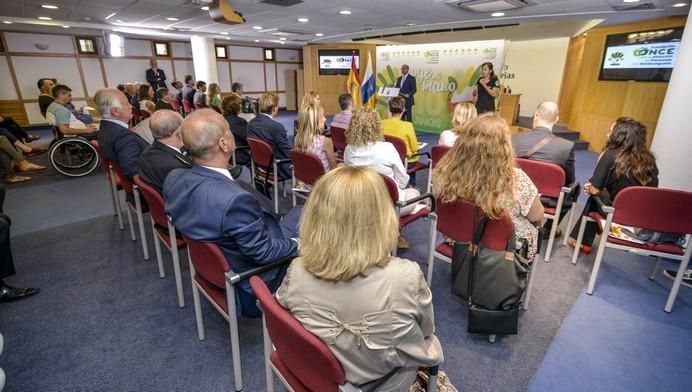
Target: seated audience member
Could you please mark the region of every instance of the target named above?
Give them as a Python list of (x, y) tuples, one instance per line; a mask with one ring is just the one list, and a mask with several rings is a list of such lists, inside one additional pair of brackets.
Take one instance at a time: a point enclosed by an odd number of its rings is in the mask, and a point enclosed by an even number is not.
[[(237, 272), (241, 272), (297, 254), (298, 240), (284, 238), (280, 226), (272, 215), (265, 213), (253, 195), (242, 188), (232, 177), (227, 168), (229, 160), (235, 149), (234, 139), (227, 121), (219, 114), (210, 109), (194, 111), (183, 121), (181, 130), (183, 142), (193, 162), (192, 169), (175, 169), (168, 174), (163, 186), (166, 213), (170, 215), (176, 228), (185, 236), (195, 240), (216, 243)], [(261, 314), (256, 307), (254, 296), (248, 282), (239, 283), (238, 295), (241, 313), (246, 316), (256, 317)], [(272, 291), (278, 287), (285, 273), (284, 268), (271, 270), (261, 275)]]
[(26, 172), (43, 170), (47, 167), (32, 163), (25, 159), (21, 152), (16, 149), (5, 136), (0, 136), (0, 167), (3, 171), (5, 176), (5, 183), (10, 184), (27, 181), (31, 179), (30, 177), (18, 175), (16, 172)]
[[(247, 138), (248, 133), (247, 128), (248, 124), (246, 120), (239, 116), (241, 109), (241, 98), (237, 95), (232, 94), (223, 99), (222, 106), (224, 117), (228, 122), (234, 137), (236, 147), (248, 147)], [(251, 160), (249, 149), (240, 149), (235, 152), (236, 162), (237, 165), (249, 165)]]
[(311, 105), (321, 105), (320, 97), (318, 93), (314, 91), (310, 91), (304, 95), (301, 102), (301, 106), (313, 104)]
[(48, 107), (46, 117), (49, 123), (57, 127), (59, 131), (62, 135), (74, 135), (93, 136), (92, 133), (97, 130), (97, 125), (93, 124), (85, 124), (81, 121), (77, 119), (67, 106), (71, 100), (71, 90), (68, 86), (62, 85), (56, 85), (52, 92), (54, 100)]
[(45, 119), (48, 106), (52, 103), (54, 99), (52, 95), (52, 90), (55, 86), (52, 80), (48, 78), (42, 78), (38, 80), (37, 85), (40, 92), (38, 99), (39, 108), (42, 115)]
[(97, 91), (94, 99), (99, 111), (102, 115), (98, 137), (101, 153), (105, 159), (116, 162), (122, 169), (123, 173), (131, 180), (139, 172), (139, 158), (143, 150), (148, 146), (147, 142), (135, 133), (129, 130), (128, 123), (132, 116), (132, 110), (125, 96), (115, 88), (106, 88)]
[(346, 380), (355, 384), (363, 384), (389, 376), (377, 391), (407, 391), (415, 380), (418, 367), (440, 365), (443, 361), (443, 351), (435, 334), (432, 296), (418, 264), (412, 261), (390, 256), (390, 251), (397, 240), (398, 221), (391, 205), (391, 199), (379, 174), (367, 168), (341, 167), (326, 174), (317, 182), (306, 204), (300, 226), (301, 247), (298, 258), (289, 266), (286, 277), (276, 293), (277, 301), (294, 315), (305, 328), (325, 342), (344, 368)]
[[(553, 163), (559, 165), (565, 172), (565, 185), (571, 185), (575, 180), (574, 157), (574, 142), (555, 136), (552, 132), (554, 125), (559, 121), (559, 108), (554, 102), (542, 102), (537, 108), (533, 116), (533, 130), (521, 132), (512, 136), (513, 148), (517, 157)], [(573, 201), (578, 197), (578, 188), (574, 195), (568, 196), (564, 201), (562, 210), (560, 214), (560, 220), (570, 210)], [(546, 221), (544, 228), (544, 237), (548, 238), (552, 221)], [(543, 198), (544, 204), (556, 207), (556, 199)], [(547, 139), (547, 144), (542, 145), (537, 151), (535, 146)], [(559, 228), (556, 233), (556, 238), (562, 234)], [(531, 150), (535, 150), (531, 156), (526, 156)]]
[(8, 116), (0, 115), (0, 128), (6, 129), (13, 135), (18, 139), (27, 143), (40, 139), (40, 136), (29, 134), (12, 118)]
[(154, 98), (154, 91), (149, 84), (141, 84), (139, 90), (139, 106), (135, 106), (141, 111), (148, 111), (151, 115), (155, 110), (155, 103), (153, 102)]
[(234, 82), (231, 87), (232, 93), (232, 94), (237, 96), (240, 98), (242, 98), (244, 93), (243, 94), (243, 89), (244, 87), (242, 83), (238, 82)]
[(295, 141), (295, 149), (298, 151), (311, 153), (317, 156), (321, 161), (325, 171), (335, 168), (337, 164), (332, 140), (322, 134), (325, 122), (324, 111), (321, 106), (311, 105), (305, 105), (300, 108), (298, 115), (298, 120), (299, 126), (296, 130)]
[(33, 156), (41, 154), (47, 151), (43, 149), (35, 149), (28, 145), (23, 143), (18, 139), (8, 130), (4, 128), (0, 128), (0, 136), (4, 137), (8, 140), (10, 144), (14, 146), (16, 150), (22, 152), (28, 156)]
[(158, 110), (150, 117), (149, 125), (155, 141), (143, 151), (139, 159), (139, 174), (142, 180), (150, 185), (162, 194), (163, 183), (168, 173), (174, 169), (179, 168), (190, 168), (191, 164), (188, 158), (180, 151), (183, 145), (180, 128), (183, 120), (182, 116), (177, 112), (169, 110)]
[[(405, 142), (406, 146), (406, 154), (413, 154), (418, 152), (419, 147), (413, 124), (408, 121), (402, 121), (401, 119), (404, 114), (406, 102), (405, 98), (398, 96), (389, 100), (389, 107), (392, 117), (387, 119), (382, 120), (383, 134), (390, 136), (397, 137)], [(413, 165), (419, 160), (419, 156), (408, 159), (409, 166)], [(410, 174), (410, 184), (415, 186), (415, 173)]]
[[(650, 151), (646, 143), (646, 126), (638, 121), (630, 118), (620, 117), (611, 126), (603, 153), (600, 156), (592, 177), (584, 186), (584, 191), (587, 195), (592, 196), (598, 195), (606, 205), (611, 205), (617, 194), (623, 189), (633, 186), (658, 186), (658, 170), (655, 157)], [(581, 251), (588, 255), (591, 251), (591, 246), (597, 232), (597, 225), (593, 222), (587, 222), (582, 241)], [(586, 203), (583, 214), (584, 215), (598, 210), (596, 202), (590, 197)], [(570, 235), (571, 238), (576, 238), (581, 223), (581, 219), (574, 227)], [(576, 242), (569, 240), (569, 246), (574, 247)]]
[(191, 75), (186, 75), (184, 81), (185, 79), (185, 84), (181, 90), (182, 94), (182, 100), (187, 101), (194, 110), (194, 97), (196, 92), (195, 83), (195, 78)]
[(354, 107), (354, 100), (351, 94), (341, 94), (338, 99), (341, 111), (334, 116), (330, 125), (333, 127), (341, 128), (345, 130), (348, 129), (349, 124), (352, 114)]
[(13, 287), (5, 283), (3, 279), (7, 278), (15, 274), (15, 270), (11, 248), (10, 239), (10, 231), (11, 221), (9, 217), (3, 214), (3, 206), (6, 192), (4, 185), (0, 182), (0, 303), (9, 302), (29, 297), (39, 292), (39, 288), (19, 288)]
[(159, 88), (156, 93), (157, 99), (155, 106), (155, 111), (162, 110), (175, 110), (171, 102), (175, 98), (172, 93), (168, 88)]
[(206, 96), (207, 86), (206, 82), (202, 81), (197, 81), (196, 86), (196, 90), (193, 97), (193, 107), (196, 108), (200, 107), (203, 108), (208, 107)]
[(140, 87), (141, 87), (139, 83), (133, 83), (133, 85), (134, 93), (132, 97), (129, 101), (133, 108), (135, 108), (139, 110), (140, 106), (140, 95), (139, 97), (140, 91)]
[(451, 129), (441, 132), (438, 144), (448, 146), (453, 146), (464, 124), (477, 117), (477, 112), (475, 106), (472, 102), (460, 102), (455, 105), (451, 123)]
[(178, 80), (176, 80), (171, 83), (171, 85), (174, 90), (175, 91), (172, 90), (173, 95), (178, 101), (182, 102), (183, 99), (182, 96), (183, 83)]
[(127, 99), (128, 103), (130, 102), (135, 95), (136, 94), (135, 87), (133, 83), (126, 83), (124, 86), (124, 92), (123, 92)]
[(542, 221), (544, 211), (536, 187), (522, 170), (516, 167), (515, 159), (511, 144), (509, 127), (503, 119), (495, 115), (488, 114), (477, 118), (467, 123), (460, 132), (458, 139), (452, 148), (438, 163), (433, 173), (433, 182), (436, 195), (446, 203), (450, 203), (460, 199), (474, 203), (491, 219), (497, 219), (506, 214), (510, 215), (519, 247), (525, 242), (528, 247), (528, 257), (532, 262), (537, 252), (538, 232), (536, 225)]
[[(279, 98), (277, 94), (273, 93), (264, 93), (259, 100), (260, 114), (248, 123), (248, 137), (256, 138), (264, 141), (272, 147), (273, 155), (273, 159), (288, 159), (291, 147), (289, 143), (286, 130), (282, 124), (274, 120), (278, 112)], [(287, 163), (279, 165), (279, 176), (286, 178), (291, 178), (291, 165)]]
[(222, 103), (220, 95), (221, 91), (219, 85), (216, 83), (210, 83), (209, 87), (207, 92), (206, 101), (210, 107), (215, 107), (221, 110), (221, 103)]

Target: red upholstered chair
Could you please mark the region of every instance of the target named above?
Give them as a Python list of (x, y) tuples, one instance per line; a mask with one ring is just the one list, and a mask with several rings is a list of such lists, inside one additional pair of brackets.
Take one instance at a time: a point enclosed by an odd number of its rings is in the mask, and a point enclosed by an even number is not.
[(111, 197), (112, 204), (114, 212), (118, 219), (120, 230), (124, 230), (124, 226), (121, 213), (120, 198), (119, 200), (118, 192), (123, 190), (121, 182), (118, 176), (113, 174), (113, 170), (110, 166), (109, 162), (103, 159), (98, 140), (95, 139), (88, 142), (96, 149), (100, 159), (102, 168), (104, 172), (108, 185)]
[(161, 194), (155, 189), (142, 180), (138, 174), (133, 179), (147, 203), (151, 218), (152, 230), (160, 277), (165, 279), (165, 272), (161, 252), (161, 241), (171, 253), (173, 262), (174, 275), (176, 283), (178, 304), (182, 309), (185, 305), (179, 255), (179, 250), (185, 248), (186, 244), (182, 237), (176, 235), (176, 230), (172, 223), (165, 214), (164, 205), (164, 201)]
[(330, 131), (332, 137), (332, 141), (334, 146), (338, 161), (343, 161), (343, 157), (345, 149), (347, 145), (347, 141), (345, 133), (346, 133), (346, 130), (342, 128), (331, 126)]
[(194, 106), (196, 110), (201, 109), (203, 109), (207, 107), (199, 103), (195, 102), (194, 105)]
[(151, 115), (151, 113), (147, 110), (140, 110), (141, 119), (143, 120), (149, 118)]
[(293, 163), (293, 174), (292, 179), (293, 193), (293, 206), (296, 206), (297, 196), (306, 200), (310, 190), (305, 190), (304, 192), (296, 191), (297, 180), (299, 180), (310, 187), (314, 185), (321, 176), (325, 174), (324, 166), (320, 158), (313, 154), (308, 152), (301, 152), (294, 149), (290, 151), (290, 156)]
[(140, 110), (133, 105), (130, 104), (132, 113), (131, 126), (136, 126), (141, 120), (141, 114)]
[[(544, 218), (552, 220), (550, 234), (544, 258), (544, 262), (549, 262), (556, 233), (561, 209), (567, 197), (574, 192), (577, 186), (576, 182), (568, 186), (564, 186), (565, 180), (565, 174), (563, 169), (558, 165), (551, 163), (521, 158), (517, 158), (516, 161), (519, 166), (528, 176), (537, 188), (540, 195), (547, 197), (557, 199), (557, 205), (553, 207), (544, 206)], [(568, 234), (572, 225), (574, 212), (574, 208), (570, 208), (566, 232)], [(566, 245), (568, 235), (564, 235), (563, 245)]]
[[(423, 170), (428, 170), (428, 177), (430, 177), (431, 171), (431, 162), (430, 164), (431, 155), (426, 152), (419, 152), (410, 154), (406, 154), (406, 142), (402, 139), (394, 136), (384, 135), (385, 141), (391, 143), (395, 148), (399, 154), (406, 169), (408, 174), (411, 174)], [(429, 159), (424, 163), (419, 161), (415, 163), (412, 167), (409, 167), (408, 160), (414, 157), (420, 157), (425, 156)]]
[(177, 99), (172, 99), (170, 103), (174, 110), (179, 112), (182, 105), (180, 103)]
[(126, 195), (131, 195), (132, 202), (126, 196), (126, 203), (128, 208), (126, 209), (132, 241), (136, 241), (136, 237), (132, 217), (131, 210), (134, 210), (137, 216), (140, 234), (142, 241), (143, 252), (145, 260), (149, 260), (148, 246), (143, 221), (143, 214), (149, 211), (146, 203), (141, 203), (139, 188), (129, 180), (123, 172), (121, 167), (115, 162), (109, 161), (110, 166), (118, 177), (119, 178)]
[[(433, 145), (431, 148), (431, 156), (430, 158), (431, 170), (435, 168), (437, 164), (440, 160), (451, 148), (451, 147), (443, 145)], [(431, 192), (432, 186), (432, 175), (428, 176), (427, 192)]]
[[(266, 380), (266, 391), (274, 392), (274, 374), (278, 375), (283, 384), (290, 390), (298, 392), (327, 391), (362, 391), (358, 386), (348, 383), (342, 366), (326, 344), (319, 338), (309, 332), (285, 309), (278, 303), (262, 280), (257, 277), (251, 277), (250, 284), (263, 312), (264, 347)], [(436, 391), (436, 383), (437, 367), (432, 367), (430, 371), (431, 376), (427, 391)]]
[(192, 111), (192, 108), (190, 104), (187, 100), (184, 99), (182, 102), (183, 112), (184, 116), (185, 116), (189, 115)]
[(217, 244), (193, 240), (184, 236), (184, 240), (187, 244), (194, 305), (199, 340), (204, 340), (205, 336), (200, 299), (200, 292), (204, 295), (214, 307), (229, 323), (235, 390), (240, 392), (243, 387), (236, 306), (235, 285), (240, 282), (253, 276), (284, 265), (293, 259), (287, 258), (241, 273), (234, 272)]
[[(656, 262), (649, 278), (653, 280), (661, 257), (672, 259), (681, 261), (664, 309), (667, 312), (671, 312), (681, 284), (683, 273), (687, 270), (692, 252), (692, 241), (689, 237), (692, 233), (692, 193), (668, 189), (648, 187), (629, 187), (619, 192), (615, 198), (612, 206), (605, 206), (599, 197), (593, 197), (603, 212), (607, 214), (605, 218), (596, 212), (582, 219), (576, 244), (571, 263), (576, 264), (578, 253), (587, 220), (596, 221), (600, 226), (601, 218), (605, 220), (586, 294), (592, 295), (597, 277), (603, 258), (605, 248), (612, 248), (626, 251), (637, 254), (656, 257)], [(668, 243), (657, 244), (651, 243), (641, 244), (608, 236), (613, 224), (645, 229), (658, 232), (679, 233), (687, 235), (687, 248)]]
[(284, 197), (286, 193), (285, 182), (290, 179), (282, 177), (278, 174), (278, 165), (284, 163), (290, 163), (291, 159), (274, 159), (272, 148), (268, 143), (258, 139), (248, 137), (247, 140), (250, 148), (252, 159), (252, 165), (251, 169), (253, 179), (273, 186), (274, 198), (274, 213), (279, 214), (278, 201), (278, 188), (279, 184), (283, 184)]

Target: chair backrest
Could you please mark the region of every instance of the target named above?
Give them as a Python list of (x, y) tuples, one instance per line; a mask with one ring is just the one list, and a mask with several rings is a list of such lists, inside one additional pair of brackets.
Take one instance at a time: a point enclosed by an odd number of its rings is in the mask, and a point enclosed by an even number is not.
[(441, 159), (451, 148), (450, 146), (442, 145), (433, 145), (431, 148), (431, 157), (433, 168), (435, 168), (437, 164)]
[(271, 146), (266, 142), (262, 140), (254, 138), (248, 137), (247, 139), (251, 154), (252, 158), (256, 164), (262, 167), (269, 169), (273, 168), (273, 152)]
[(384, 135), (385, 141), (390, 143), (394, 146), (398, 153), (405, 166), (406, 164), (406, 154), (407, 150), (406, 148), (406, 144), (404, 140), (398, 137), (388, 135)]
[(112, 161), (107, 161), (113, 168), (115, 172), (119, 179), (124, 191), (129, 194), (134, 194), (133, 188), (133, 184), (131, 180), (125, 175), (121, 167), (116, 162)]
[(197, 274), (213, 285), (220, 289), (225, 289), (225, 273), (230, 271), (230, 266), (225, 257), (217, 245), (213, 243), (196, 241), (184, 236), (189, 251), (190, 261), (193, 265)]
[(326, 344), (320, 339), (309, 332), (292, 315), (278, 303), (263, 281), (258, 276), (253, 276), (250, 280), (250, 284), (263, 312), (266, 322), (267, 331), (275, 348), (275, 352), (296, 379), (311, 391), (336, 391), (339, 385), (345, 384), (345, 373), (342, 366)]
[(134, 183), (137, 185), (149, 208), (150, 213), (155, 223), (163, 227), (167, 227), (167, 219), (164, 208), (164, 201), (162, 195), (155, 189), (141, 179), (139, 175), (135, 175), (133, 179)]
[(392, 199), (393, 204), (397, 204), (396, 203), (399, 199), (399, 190), (397, 185), (395, 181), (391, 178), (387, 176), (380, 174), (384, 181), (391, 199)]
[(561, 189), (565, 184), (565, 175), (564, 171), (559, 165), (552, 163), (522, 158), (517, 158), (516, 161), (520, 168), (527, 174), (538, 190), (541, 195), (553, 198), (558, 198)]
[(294, 174), (297, 179), (309, 185), (314, 185), (321, 176), (325, 174), (324, 166), (320, 158), (313, 154), (308, 152), (301, 152), (294, 149), (290, 153), (290, 157), (293, 163), (294, 169)]
[(134, 105), (130, 104), (132, 111), (132, 120), (134, 124), (135, 125), (141, 121), (141, 113), (138, 107), (137, 109)]
[[(443, 203), (439, 197), (436, 201), (436, 210), (438, 217), (437, 230), (447, 237), (460, 242), (469, 242), (473, 239), (474, 217), (474, 204), (461, 200), (450, 203)], [(484, 246), (491, 249), (501, 250), (506, 249), (507, 243), (513, 231), (513, 225), (509, 216), (505, 215), (501, 219), (488, 221), (485, 229), (481, 241)], [(475, 223), (477, 223), (482, 215), (480, 209)]]
[(330, 129), (333, 144), (337, 151), (344, 151), (347, 145), (347, 141), (345, 133), (346, 133), (346, 130), (342, 128), (332, 126)]
[(179, 111), (181, 106), (180, 102), (176, 99), (172, 99), (170, 103), (173, 108), (175, 111)]
[(183, 99), (182, 104), (184, 111), (184, 112), (186, 115), (192, 112), (192, 108), (188, 100)]
[(149, 111), (145, 110), (140, 110), (141, 119), (143, 120), (148, 118), (152, 115), (151, 114)]
[(194, 105), (195, 109), (201, 109), (205, 108), (205, 106), (197, 102), (195, 102)]
[(619, 224), (661, 232), (692, 234), (692, 193), (683, 191), (661, 188), (636, 186), (624, 189), (617, 194), (613, 203), (615, 210), (613, 221)]

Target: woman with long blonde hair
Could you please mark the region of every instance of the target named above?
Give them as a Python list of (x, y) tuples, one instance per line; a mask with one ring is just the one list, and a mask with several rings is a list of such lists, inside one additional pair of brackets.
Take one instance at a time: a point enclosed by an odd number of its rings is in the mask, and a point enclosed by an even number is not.
[(518, 240), (525, 239), (528, 243), (529, 260), (533, 259), (537, 250), (538, 230), (536, 226), (542, 219), (544, 211), (536, 187), (525, 173), (516, 166), (508, 125), (503, 119), (495, 115), (487, 114), (472, 120), (463, 127), (454, 146), (439, 162), (433, 173), (433, 182), (436, 195), (446, 203), (461, 199), (474, 203), (493, 220), (507, 214), (511, 217)]
[(318, 92), (314, 91), (311, 91), (303, 95), (301, 106), (308, 105), (321, 105), (320, 96)]
[(460, 102), (455, 105), (451, 123), (451, 128), (442, 132), (439, 139), (438, 144), (448, 146), (453, 146), (463, 126), (469, 121), (477, 117), (477, 111), (473, 102)]
[(211, 106), (218, 108), (220, 112), (222, 108), (222, 101), (220, 95), (221, 91), (219, 85), (216, 83), (212, 83), (208, 85), (207, 96), (207, 102), (211, 108)]
[(324, 111), (322, 107), (318, 105), (309, 104), (301, 106), (298, 115), (298, 126), (296, 130), (295, 141), (295, 149), (301, 152), (309, 152), (319, 157), (326, 171), (336, 167), (337, 163), (333, 144), (331, 139), (326, 137), (322, 133), (326, 120), (324, 116)]
[(346, 379), (353, 384), (362, 384), (382, 378), (396, 368), (400, 368), (378, 390), (407, 390), (414, 380), (417, 367), (439, 365), (444, 360), (440, 343), (434, 334), (434, 319), (431, 295), (420, 268), (415, 262), (390, 256), (390, 252), (398, 237), (398, 221), (391, 204), (390, 197), (379, 174), (369, 168), (344, 166), (331, 171), (323, 176), (315, 185), (304, 209), (300, 225), (300, 244), (299, 257), (293, 260), (276, 295), (278, 302), (292, 313), (306, 329), (326, 342), (344, 368)]

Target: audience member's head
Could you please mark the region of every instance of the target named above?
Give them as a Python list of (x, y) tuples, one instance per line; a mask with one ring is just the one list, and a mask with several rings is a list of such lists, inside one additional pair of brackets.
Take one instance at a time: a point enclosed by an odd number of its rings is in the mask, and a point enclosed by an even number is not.
[(54, 83), (52, 84), (57, 85), (58, 83), (58, 82), (57, 78), (50, 78), (50, 80)]
[(346, 94), (341, 94), (338, 99), (339, 105), (341, 110), (344, 111), (349, 110), (347, 111), (352, 111), (354, 106), (354, 100), (351, 94), (345, 93)]
[(116, 88), (120, 91), (124, 93), (125, 91), (125, 85), (123, 84), (118, 84)]
[(220, 94), (221, 92), (221, 90), (218, 84), (216, 83), (213, 83), (209, 84), (207, 93), (209, 97), (214, 97)]
[(396, 96), (398, 97), (394, 97), (389, 100), (389, 110), (393, 116), (398, 117), (400, 118), (403, 113), (404, 113), (405, 109), (405, 99), (400, 96)]
[(235, 149), (235, 142), (228, 123), (220, 114), (211, 109), (199, 109), (190, 114), (184, 119), (181, 129), (183, 142), (189, 154), (196, 163), (215, 167), (226, 168), (229, 160)]
[(469, 121), (477, 117), (477, 110), (475, 106), (472, 102), (460, 102), (455, 105), (451, 123), (452, 129), (455, 133), (458, 133), (463, 125)]
[(136, 92), (135, 87), (136, 86), (132, 83), (126, 83), (125, 86), (125, 91), (129, 94), (134, 96)]
[(181, 90), (183, 86), (183, 83), (181, 81), (177, 80), (176, 80), (171, 83), (171, 86), (178, 90)]
[(157, 62), (156, 58), (151, 58), (150, 60), (150, 64), (151, 68), (156, 69), (157, 69)]
[(559, 109), (556, 103), (547, 101), (538, 105), (535, 112), (533, 116), (533, 127), (544, 127), (552, 130), (553, 126), (558, 122), (559, 118)]
[(183, 119), (181, 115), (174, 111), (165, 109), (156, 111), (151, 115), (149, 125), (150, 129), (155, 140), (159, 140), (170, 146), (175, 147), (179, 149), (183, 145), (180, 133), (180, 129)]
[(365, 107), (354, 111), (350, 121), (349, 127), (346, 133), (347, 143), (355, 147), (364, 146), (370, 143), (378, 141), (384, 141), (383, 130), (379, 115), (373, 108)]
[(655, 158), (649, 149), (646, 142), (646, 137), (647, 129), (645, 125), (638, 121), (631, 118), (621, 117), (612, 124), (605, 147), (606, 151), (613, 150), (618, 151), (615, 168), (615, 174), (617, 178), (629, 178), (638, 182), (642, 185), (648, 184), (653, 177), (655, 164)]
[(205, 81), (197, 81), (196, 84), (196, 89), (200, 91), (205, 92), (207, 87), (207, 85)]
[(52, 94), (52, 89), (54, 86), (52, 79), (48, 78), (42, 78), (38, 80), (37, 85), (38, 88), (42, 94)]
[(71, 101), (71, 91), (72, 91), (69, 87), (65, 85), (60, 84), (53, 87), (52, 91), (52, 95), (56, 101), (64, 105)]
[(239, 95), (243, 95), (243, 89), (244, 87), (242, 83), (238, 82), (234, 82), (231, 87), (232, 92), (237, 94)]
[(298, 112), (298, 122), (299, 126), (296, 130), (295, 141), (295, 148), (299, 151), (303, 152), (308, 151), (317, 136), (321, 135), (325, 122), (324, 111), (321, 106), (313, 105), (303, 105)]
[(229, 115), (238, 116), (241, 110), (242, 102), (241, 98), (236, 95), (229, 95), (224, 98), (222, 102), (222, 110), (224, 115)]
[(279, 98), (277, 94), (270, 92), (262, 94), (259, 100), (259, 107), (260, 113), (268, 114), (272, 116), (278, 112)]
[(300, 224), (300, 256), (306, 269), (318, 278), (329, 281), (347, 281), (361, 274), (371, 267), (384, 267), (391, 258), (390, 252), (397, 242), (398, 234), (398, 221), (388, 192), (381, 175), (369, 168), (344, 166), (330, 171), (321, 177), (312, 190), (303, 212)]
[(142, 100), (152, 100), (154, 97), (154, 92), (152, 88), (149, 84), (142, 84), (139, 86), (138, 97)]
[(469, 201), (477, 205), (491, 218), (496, 219), (502, 216), (508, 206), (503, 204), (503, 200), (513, 196), (515, 159), (511, 143), (509, 128), (506, 122), (499, 116), (490, 114), (480, 116), (466, 124), (459, 135), (457, 141), (451, 149), (438, 163), (433, 173), (433, 181), (436, 194), (445, 202), (453, 202), (459, 199)]
[(170, 90), (168, 88), (162, 87), (163, 88), (159, 88), (156, 92), (156, 96), (157, 100), (162, 100), (166, 102), (170, 102), (170, 98), (169, 94)]
[(301, 106), (313, 104), (311, 105), (319, 105), (321, 104), (320, 99), (319, 93), (318, 93), (314, 91), (310, 91), (304, 95), (302, 99)]
[(116, 119), (126, 123), (132, 118), (132, 108), (126, 96), (118, 90), (114, 88), (105, 88), (97, 91), (94, 97), (95, 102), (98, 110), (104, 118)]
[(191, 75), (186, 75), (184, 79), (185, 83), (186, 84), (190, 85), (194, 85), (195, 81), (193, 76)]

